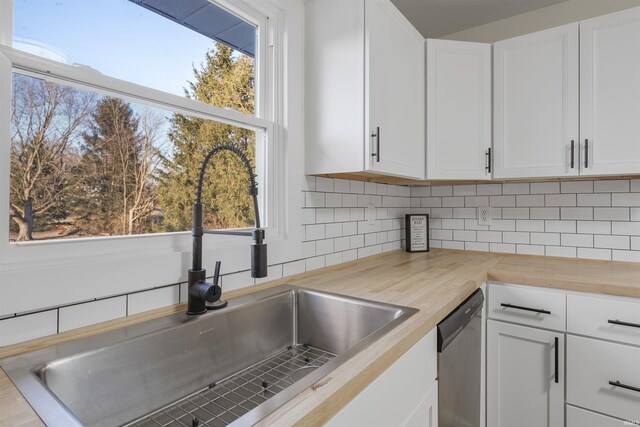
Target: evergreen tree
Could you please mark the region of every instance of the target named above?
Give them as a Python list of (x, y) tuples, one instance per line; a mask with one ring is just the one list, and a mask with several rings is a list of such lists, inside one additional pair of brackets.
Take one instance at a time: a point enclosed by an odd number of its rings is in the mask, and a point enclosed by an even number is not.
[[(173, 153), (164, 160), (158, 190), (159, 203), (163, 214), (163, 231), (189, 230), (192, 219), (192, 208), (200, 165), (211, 148), (216, 145), (231, 142), (242, 148), (250, 160), (255, 165), (255, 132), (191, 116), (176, 114), (171, 118), (171, 126), (168, 136), (173, 145)], [(205, 60), (200, 69), (194, 68), (194, 81), (188, 83), (185, 93), (187, 97), (220, 107), (227, 107), (249, 115), (254, 114), (254, 60), (244, 55), (239, 55), (232, 49), (217, 42), (213, 49), (207, 52)], [(243, 166), (233, 154), (221, 151), (209, 164), (203, 189), (204, 219), (206, 228), (238, 228), (252, 225), (254, 216), (251, 200), (247, 194), (248, 178)]]
[(154, 159), (157, 155), (150, 133), (140, 126), (140, 117), (135, 114), (128, 103), (118, 98), (105, 97), (98, 102), (92, 115), (89, 130), (83, 134), (82, 157), (80, 167), (83, 178), (78, 190), (76, 212), (78, 216), (77, 221), (85, 230), (98, 235), (121, 235), (142, 233), (150, 230), (149, 218), (155, 206), (155, 192), (151, 180), (154, 164)]

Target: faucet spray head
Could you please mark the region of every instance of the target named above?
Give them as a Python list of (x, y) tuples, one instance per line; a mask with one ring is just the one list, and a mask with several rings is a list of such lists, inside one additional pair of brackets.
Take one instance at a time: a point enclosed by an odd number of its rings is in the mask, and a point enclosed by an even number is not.
[(253, 242), (251, 246), (251, 276), (254, 278), (262, 278), (267, 276), (267, 245), (263, 242), (264, 238), (264, 229), (254, 229), (252, 233), (253, 238)]

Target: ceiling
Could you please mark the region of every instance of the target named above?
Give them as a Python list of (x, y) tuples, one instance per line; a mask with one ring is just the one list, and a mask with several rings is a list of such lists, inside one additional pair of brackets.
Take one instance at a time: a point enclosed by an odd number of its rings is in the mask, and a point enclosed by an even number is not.
[(566, 1), (567, 0), (391, 0), (396, 6), (422, 34), (424, 37), (437, 38), (456, 32), (541, 8)]

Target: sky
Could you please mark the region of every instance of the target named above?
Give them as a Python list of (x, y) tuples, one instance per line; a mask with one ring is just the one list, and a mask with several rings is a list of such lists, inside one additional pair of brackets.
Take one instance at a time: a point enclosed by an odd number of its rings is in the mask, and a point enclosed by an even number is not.
[(106, 75), (123, 79), (179, 95), (184, 95), (183, 88), (188, 80), (193, 80), (192, 64), (200, 65), (206, 53), (214, 44), (213, 40), (191, 30), (127, 0), (14, 0), (14, 40), (19, 41), (26, 39), (47, 45), (66, 56), (66, 62), (91, 66)]

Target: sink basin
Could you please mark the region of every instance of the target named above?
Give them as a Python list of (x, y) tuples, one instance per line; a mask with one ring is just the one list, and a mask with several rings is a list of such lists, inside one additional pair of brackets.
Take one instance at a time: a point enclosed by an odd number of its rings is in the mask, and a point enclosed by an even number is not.
[(0, 365), (39, 415), (48, 426), (191, 425), (192, 419), (197, 418), (202, 426), (235, 423), (246, 425), (253, 424), (326, 375), (355, 354), (404, 321), (419, 310), (286, 285), (282, 285), (230, 300), (227, 308), (196, 317), (178, 314), (148, 321), (87, 338), (0, 360)]

